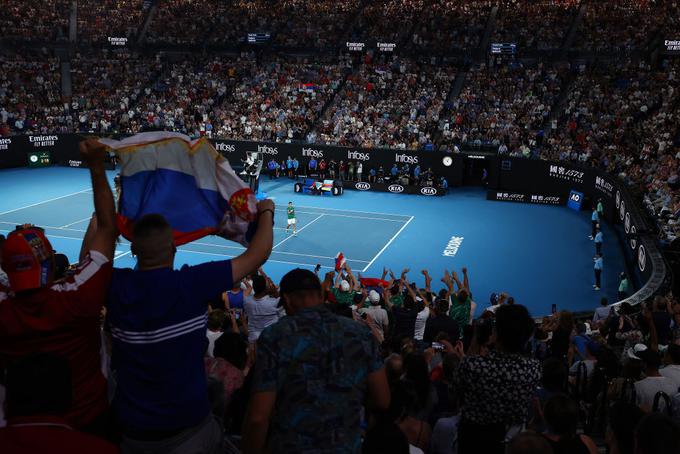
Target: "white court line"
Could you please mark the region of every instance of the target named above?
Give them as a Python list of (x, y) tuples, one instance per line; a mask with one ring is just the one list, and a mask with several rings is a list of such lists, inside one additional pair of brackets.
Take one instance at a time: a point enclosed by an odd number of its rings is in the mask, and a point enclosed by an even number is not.
[[(311, 208), (315, 209), (324, 210), (340, 211), (350, 213), (376, 214), (379, 215), (398, 216), (406, 218), (411, 217), (408, 215), (404, 215), (398, 214), (368, 211), (350, 210), (331, 208), (326, 208), (310, 206), (295, 205), (296, 207), (305, 208)], [(402, 220), (405, 221), (406, 219)]]
[[(71, 240), (82, 241), (82, 238), (66, 237), (67, 236), (51, 235), (51, 234), (47, 236), (50, 238), (70, 239)], [(0, 229), (0, 231), (9, 232), (13, 231), (14, 230)]]
[(84, 221), (90, 220), (93, 217), (91, 216), (88, 217), (74, 222), (58, 227), (61, 228), (66, 228)]
[[(60, 227), (41, 225), (37, 225), (37, 227), (40, 227), (44, 229), (49, 229), (67, 231), (79, 232), (83, 233), (87, 231), (85, 230), (79, 229), (75, 229)], [(17, 222), (12, 222), (0, 221), (0, 224), (13, 225), (19, 225), (23, 223)]]
[[(290, 255), (300, 256), (314, 258), (329, 259), (333, 260), (337, 257), (322, 256), (310, 254), (295, 253), (291, 252), (277, 251), (272, 251), (272, 253)], [(246, 250), (246, 248), (239, 246), (221, 245), (217, 244), (196, 242), (192, 242), (188, 244), (208, 246), (213, 247), (230, 249), (234, 249), (242, 251)], [(363, 263), (368, 263), (368, 260), (362, 260), (345, 258), (346, 261), (356, 262)]]
[(404, 229), (414, 218), (412, 215), (409, 220), (403, 225), (387, 243), (368, 264), (362, 271), (362, 273), (365, 272), (384, 251), (396, 238)]
[[(339, 214), (331, 213), (323, 213), (303, 211), (296, 210), (296, 213), (307, 214), (312, 214), (316, 215), (321, 214), (326, 216), (341, 217), (358, 219), (371, 220), (375, 220), (395, 222), (405, 222), (405, 219), (395, 219), (381, 218), (361, 216), (355, 216)], [(280, 211), (284, 211), (286, 209), (276, 209)]]
[[(300, 232), (310, 225), (314, 223), (324, 216), (326, 215), (321, 213), (318, 217), (311, 221), (306, 224), (297, 231), (298, 233)], [(279, 246), (294, 236), (292, 235), (288, 236), (281, 241), (275, 245), (273, 246), (272, 251), (277, 247)]]
[(76, 192), (62, 196), (46, 200), (32, 204), (21, 207), (0, 213), (0, 215), (11, 213), (39, 205), (47, 203), (72, 196), (90, 191), (92, 190), (89, 188), (84, 190)]
[[(177, 253), (178, 252), (184, 252), (188, 253), (208, 255), (221, 257), (226, 258), (233, 258), (234, 256), (222, 254), (203, 252), (184, 249), (178, 249)], [(269, 259), (266, 263), (279, 263), (293, 265), (301, 266), (305, 266), (313, 268), (317, 265), (313, 264), (310, 264), (294, 262), (277, 260), (273, 260)], [(321, 268), (334, 269), (334, 267), (326, 266), (321, 265)]]

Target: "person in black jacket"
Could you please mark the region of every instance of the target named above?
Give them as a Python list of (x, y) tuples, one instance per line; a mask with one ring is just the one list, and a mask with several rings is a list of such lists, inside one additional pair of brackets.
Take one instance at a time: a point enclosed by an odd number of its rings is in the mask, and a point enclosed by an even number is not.
[(430, 317), (426, 323), (423, 340), (429, 344), (436, 340), (437, 336), (441, 333), (445, 333), (451, 343), (455, 343), (460, 337), (460, 329), (457, 322), (448, 316), (449, 302), (445, 299), (438, 299), (435, 303), (434, 309), (435, 315)]

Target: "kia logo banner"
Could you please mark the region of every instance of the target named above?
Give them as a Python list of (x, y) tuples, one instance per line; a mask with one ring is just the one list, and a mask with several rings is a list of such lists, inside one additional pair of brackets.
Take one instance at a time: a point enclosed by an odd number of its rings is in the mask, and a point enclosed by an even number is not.
[(342, 185), (344, 189), (363, 191), (370, 191), (387, 192), (395, 194), (423, 195), (428, 196), (442, 196), (446, 194), (446, 190), (433, 187), (406, 186), (394, 183), (364, 182), (343, 181)]

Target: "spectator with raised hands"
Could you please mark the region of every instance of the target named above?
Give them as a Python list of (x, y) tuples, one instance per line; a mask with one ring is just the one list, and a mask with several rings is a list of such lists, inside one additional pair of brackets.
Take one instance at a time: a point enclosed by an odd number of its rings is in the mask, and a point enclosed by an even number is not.
[(80, 143), (80, 151), (90, 170), (95, 211), (83, 241), (83, 256), (74, 274), (66, 279), (55, 281), (54, 251), (43, 229), (27, 224), (9, 234), (2, 249), (2, 265), (9, 278), (10, 290), (0, 291), (0, 362), (6, 364), (32, 353), (53, 353), (67, 359), (74, 385), (73, 404), (63, 416), (72, 427), (101, 436), (108, 436), (110, 431), (106, 380), (102, 374), (100, 360), (101, 339), (100, 334), (100, 316), (111, 277), (111, 266), (117, 234), (113, 196), (104, 169), (106, 148), (94, 139)]
[(210, 412), (203, 355), (205, 351), (205, 327), (209, 302), (219, 297), (231, 284), (256, 271), (268, 258), (272, 248), (274, 204), (269, 199), (257, 203), (258, 222), (255, 234), (247, 249), (240, 255), (232, 259), (173, 269), (176, 250), (170, 225), (161, 215), (145, 215), (134, 224), (131, 250), (137, 257), (137, 269), (115, 269), (111, 285), (107, 310), (107, 323), (112, 335), (112, 356), (117, 385), (113, 403), (123, 434), (121, 446), (124, 452), (186, 452), (219, 453), (223, 443), (222, 429)]
[(495, 332), (495, 348), (485, 356), (467, 356), (462, 360), (458, 373), (457, 384), (462, 394), (462, 420), (459, 427), (459, 452), (473, 452), (500, 453), (504, 451), (503, 442), (512, 427), (522, 425), (526, 420), (531, 397), (540, 377), (540, 365), (538, 361), (523, 356), (529, 339), (533, 332), (533, 321), (525, 307), (516, 304), (502, 306), (496, 311)]

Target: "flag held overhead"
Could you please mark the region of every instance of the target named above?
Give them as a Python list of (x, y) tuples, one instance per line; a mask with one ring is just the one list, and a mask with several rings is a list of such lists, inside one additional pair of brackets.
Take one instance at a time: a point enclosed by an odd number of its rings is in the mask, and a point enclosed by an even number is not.
[(255, 196), (249, 188), (234, 172), (225, 158), (219, 154), (208, 140), (204, 138), (193, 140), (182, 134), (166, 132), (149, 132), (135, 135), (120, 141), (105, 139), (99, 141), (115, 150), (121, 164), (120, 181), (121, 192), (117, 218), (119, 230), (125, 238), (132, 240), (132, 228), (136, 220), (147, 214), (162, 214), (172, 226), (176, 246), (213, 234), (247, 245), (255, 231), (255, 223), (257, 211)]

